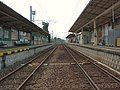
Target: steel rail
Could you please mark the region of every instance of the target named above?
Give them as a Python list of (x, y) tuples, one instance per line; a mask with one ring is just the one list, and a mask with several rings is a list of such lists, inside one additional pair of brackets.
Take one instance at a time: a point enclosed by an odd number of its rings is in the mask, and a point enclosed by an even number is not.
[(64, 46), (67, 51), (69, 54), (73, 59), (79, 67), (83, 72), (83, 73), (92, 87), (96, 90), (100, 90), (100, 89), (96, 84), (87, 73), (84, 69), (77, 61), (73, 55), (71, 54), (70, 50), (67, 50), (69, 49), (65, 46)]
[[(47, 49), (46, 51), (40, 54), (39, 54), (26, 63), (23, 65), (14, 70), (1, 78), (0, 77), (0, 82), (12, 75), (16, 72), (18, 71), (30, 63), (38, 58), (45, 53), (49, 51)], [(50, 47), (50, 49), (51, 49), (51, 48)]]
[[(96, 64), (98, 63), (93, 63), (93, 62), (89, 60), (89, 62), (90, 62), (98, 68), (108, 75), (115, 80), (120, 84), (120, 79), (115, 76), (106, 70), (101, 67)], [(86, 55), (81, 54), (83, 55), (85, 59), (86, 58), (90, 58), (85, 56)], [(78, 54), (80, 54), (82, 53), (79, 53), (79, 51)], [(78, 52), (76, 52), (76, 53), (77, 53)], [(93, 61), (94, 61), (94, 60), (93, 59)]]
[[(91, 58), (90, 58), (85, 55), (75, 50), (70, 48), (72, 50), (77, 54), (79, 55), (82, 54), (84, 56), (84, 58), (86, 58), (89, 62), (91, 62), (92, 64), (95, 65), (98, 69), (102, 70), (106, 75), (109, 75), (113, 80), (117, 81), (120, 84), (120, 79), (115, 76), (106, 70), (99, 66), (95, 60), (92, 59), (93, 61), (95, 61), (96, 63), (93, 62), (90, 60), (89, 59), (91, 59)], [(89, 59), (88, 59), (89, 58)]]
[(20, 86), (19, 84), (19, 87), (15, 90), (19, 90), (22, 89), (22, 88), (27, 82), (36, 72), (44, 63), (52, 54), (56, 49), (58, 47), (55, 47), (48, 56), (43, 59), (43, 60), (34, 70), (23, 82)]

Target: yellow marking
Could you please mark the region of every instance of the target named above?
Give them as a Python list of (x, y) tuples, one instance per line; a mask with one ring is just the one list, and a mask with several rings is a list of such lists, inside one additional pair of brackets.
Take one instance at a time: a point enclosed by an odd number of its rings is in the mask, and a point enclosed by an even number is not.
[(18, 52), (18, 50), (14, 50), (14, 52)]
[(7, 51), (7, 53), (8, 55), (12, 53), (12, 51)]
[(3, 52), (0, 52), (0, 57), (1, 57), (5, 54)]
[(29, 50), (29, 48), (26, 49)]
[(18, 49), (21, 51), (23, 51), (23, 49)]
[(23, 50), (26, 50), (26, 48), (23, 48)]

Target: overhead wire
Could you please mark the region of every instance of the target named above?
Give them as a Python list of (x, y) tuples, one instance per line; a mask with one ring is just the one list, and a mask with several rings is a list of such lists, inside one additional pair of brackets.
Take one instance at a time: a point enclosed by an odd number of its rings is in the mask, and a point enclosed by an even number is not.
[(40, 8), (42, 12), (40, 13), (44, 13), (44, 14), (47, 19), (42, 21), (47, 21), (48, 22), (52, 21), (50, 17), (49, 18), (48, 13), (46, 9), (44, 8), (43, 10), (42, 5), (42, 3), (40, 3), (40, 0), (38, 1), (36, 0), (36, 3)]
[(73, 21), (73, 18), (76, 13), (76, 11), (78, 7), (79, 3), (80, 5), (80, 0), (77, 0), (77, 1), (75, 5), (75, 9), (74, 7), (73, 12), (70, 19), (68, 23), (68, 25), (71, 25), (73, 23), (70, 21)]

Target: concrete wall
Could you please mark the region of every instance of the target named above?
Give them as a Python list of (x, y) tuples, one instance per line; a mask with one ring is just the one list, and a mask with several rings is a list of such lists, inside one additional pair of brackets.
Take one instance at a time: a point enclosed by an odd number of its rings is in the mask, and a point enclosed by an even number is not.
[(83, 34), (79, 34), (78, 36), (78, 40), (79, 44), (83, 44), (82, 35)]
[(83, 44), (90, 44), (91, 43), (91, 39), (92, 37), (91, 32), (87, 31), (84, 31), (83, 34)]
[(2, 41), (6, 44), (8, 45), (6, 46), (14, 46), (14, 42), (12, 41)]
[[(2, 64), (6, 63), (5, 64), (6, 67), (13, 64), (18, 61), (21, 61), (27, 59), (27, 58), (32, 56), (50, 47), (54, 45), (53, 44), (49, 44), (47, 45), (46, 43), (46, 45), (34, 47), (31, 47), (30, 49), (19, 52), (7, 55), (5, 55), (1, 57), (0, 58), (0, 69), (4, 67), (4, 65)], [(4, 62), (3, 62), (3, 59), (6, 61)]]
[[(83, 31), (83, 34), (81, 33), (76, 36), (77, 40), (77, 42), (75, 43), (84, 44), (91, 44), (92, 33), (88, 31)], [(73, 41), (73, 43), (74, 43), (74, 42)]]
[(88, 56), (91, 57), (96, 60), (114, 69), (118, 71), (120, 71), (120, 52), (119, 52), (115, 51), (117, 52), (113, 51), (109, 51), (106, 49), (107, 50), (103, 49), (105, 50), (94, 48), (86, 47), (78, 45), (72, 44), (68, 44), (68, 46), (82, 53), (83, 53)]

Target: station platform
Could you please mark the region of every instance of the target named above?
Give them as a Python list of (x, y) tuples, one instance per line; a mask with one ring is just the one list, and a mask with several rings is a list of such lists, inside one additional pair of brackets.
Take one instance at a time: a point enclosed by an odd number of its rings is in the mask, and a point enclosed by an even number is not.
[(21, 61), (25, 59), (33, 56), (46, 49), (53, 46), (55, 44), (50, 43), (46, 43), (46, 44), (35, 45), (31, 46), (22, 46), (16, 47), (2, 48), (0, 50), (0, 69), (1, 69), (8, 66), (13, 64), (18, 61)]
[(29, 60), (18, 67), (17, 68), (15, 67), (10, 70), (12, 68), (10, 67), (5, 70), (6, 69), (1, 70), (0, 79), (0, 90), (6, 90), (10, 89), (19, 90), (47, 90), (72, 90), (98, 90), (94, 88), (95, 85), (98, 89), (99, 90), (119, 90), (120, 88), (120, 84), (117, 82), (120, 82), (120, 74), (114, 73), (98, 63), (97, 63), (93, 60), (74, 50), (65, 45), (58, 45), (58, 44), (53, 47), (48, 49), (41, 53), (36, 55), (34, 58), (30, 59)]
[(81, 44), (69, 43), (70, 44), (71, 44), (79, 46), (86, 48), (98, 50), (106, 51), (112, 53), (120, 53), (120, 47), (113, 47), (105, 46), (101, 46), (95, 45), (97, 46), (93, 45), (87, 44), (89, 45), (85, 44)]
[(120, 49), (120, 47), (114, 47), (106, 46), (102, 46), (96, 45), (98, 46), (90, 45), (83, 45), (85, 46), (95, 48), (101, 48), (102, 49), (114, 51), (114, 50), (117, 51), (115, 50), (119, 51)]
[(19, 52), (28, 50), (32, 48), (36, 48), (42, 46), (49, 45), (47, 44), (42, 44), (38, 45), (34, 45), (26, 46), (28, 45), (24, 46), (20, 46), (10, 47), (0, 47), (0, 56), (1, 58), (4, 54), (9, 55), (10, 54)]
[(82, 53), (88, 57), (93, 59), (111, 68), (112, 69), (116, 70), (116, 71), (120, 72), (120, 48), (118, 47), (114, 47), (100, 46), (85, 45), (84, 45), (72, 43), (68, 43), (67, 45), (72, 48)]

